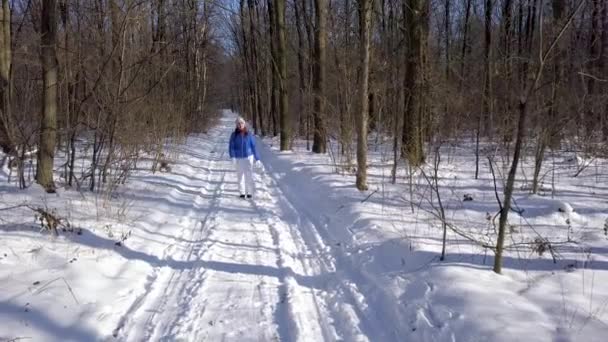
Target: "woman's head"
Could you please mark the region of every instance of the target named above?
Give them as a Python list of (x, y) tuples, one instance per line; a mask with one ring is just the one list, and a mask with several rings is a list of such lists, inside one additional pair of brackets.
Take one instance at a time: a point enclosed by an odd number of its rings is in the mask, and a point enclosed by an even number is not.
[(238, 117), (235, 122), (236, 126), (237, 129), (241, 129), (241, 130), (246, 128), (246, 122), (242, 117)]

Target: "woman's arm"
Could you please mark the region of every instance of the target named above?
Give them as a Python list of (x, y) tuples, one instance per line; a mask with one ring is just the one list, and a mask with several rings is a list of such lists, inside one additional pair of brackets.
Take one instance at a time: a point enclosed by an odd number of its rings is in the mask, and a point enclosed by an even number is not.
[(252, 150), (255, 160), (260, 161), (259, 156), (256, 149), (255, 137), (252, 134), (250, 137), (250, 146)]
[(234, 146), (233, 142), (234, 140), (235, 134), (233, 131), (232, 133), (229, 140), (229, 145), (228, 150), (229, 148), (229, 154), (230, 158), (234, 158), (235, 154), (233, 146)]

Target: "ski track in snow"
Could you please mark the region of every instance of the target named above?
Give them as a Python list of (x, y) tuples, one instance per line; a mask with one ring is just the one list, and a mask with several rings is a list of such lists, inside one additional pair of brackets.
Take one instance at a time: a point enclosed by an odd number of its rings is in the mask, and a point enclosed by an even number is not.
[[(189, 142), (188, 146), (202, 146), (204, 138), (211, 147), (210, 151), (182, 150), (182, 159), (191, 164), (188, 187), (174, 188), (166, 195), (192, 205), (185, 211), (150, 219), (150, 224), (179, 225), (182, 232), (166, 248), (142, 291), (119, 322), (113, 334), (119, 341), (274, 341), (346, 341), (396, 340), (397, 332), (395, 317), (389, 310), (378, 313), (360, 288), (358, 280), (367, 281), (346, 258), (324, 240), (322, 227), (315, 217), (299, 204), (288, 199), (278, 180), (266, 173), (256, 174), (256, 192), (254, 201), (239, 199), (231, 164), (225, 154), (226, 140), (232, 129), (233, 118), (228, 114), (221, 119), (219, 127), (208, 137), (197, 137), (200, 141)], [(374, 301), (386, 299), (380, 294)]]
[(338, 337), (329, 337), (325, 335), (326, 340), (367, 341), (399, 341), (404, 335), (402, 324), (405, 316), (397, 307), (398, 299), (394, 297), (371, 277), (366, 275), (344, 251), (343, 247), (327, 241), (332, 241), (328, 233), (330, 222), (310, 211), (310, 204), (298, 199), (297, 195), (286, 195), (291, 189), (282, 185), (278, 179), (269, 177), (265, 183), (265, 187), (271, 189), (274, 205), (269, 207), (281, 208), (275, 211), (275, 216), (282, 215), (282, 220), (275, 218), (279, 225), (291, 222), (289, 228), (290, 240), (299, 246), (300, 255), (294, 256), (302, 261), (304, 267), (311, 267), (322, 274), (320, 286), (325, 289), (324, 298), (328, 310), (326, 314), (330, 316)]

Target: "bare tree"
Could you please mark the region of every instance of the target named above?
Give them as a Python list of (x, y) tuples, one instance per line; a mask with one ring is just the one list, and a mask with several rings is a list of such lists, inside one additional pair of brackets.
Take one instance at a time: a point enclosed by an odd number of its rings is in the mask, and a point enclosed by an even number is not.
[(286, 12), (285, 0), (274, 0), (275, 6), (277, 33), (277, 58), (279, 81), (279, 103), (281, 135), (280, 140), (281, 150), (289, 150), (291, 147), (292, 124), (288, 110), (287, 76), (286, 36), (285, 19), (285, 10)]
[(402, 155), (406, 156), (411, 166), (417, 166), (424, 162), (425, 157), (423, 148), (425, 119), (428, 109), (425, 102), (426, 98), (425, 70), (427, 58), (429, 13), (430, 2), (426, 0), (408, 0), (404, 10), (405, 20), (407, 24), (407, 40), (408, 46), (406, 60), (406, 76), (404, 80), (405, 101), (404, 106), (405, 110), (404, 115), (402, 142)]
[[(514, 188), (516, 174), (522, 150), (522, 146), (524, 142), (529, 102), (532, 96), (538, 89), (543, 71), (545, 67), (547, 59), (578, 11), (585, 2), (581, 1), (546, 50), (541, 44), (539, 51), (539, 58), (537, 68), (524, 78), (521, 95), (519, 99), (518, 107), (519, 113), (515, 145), (512, 160), (504, 190), (504, 197), (500, 213), (498, 235), (495, 253), (494, 268), (494, 272), (501, 273), (503, 260), (504, 244), (507, 226), (508, 216), (511, 209), (511, 204)], [(540, 34), (542, 35), (542, 19), (541, 22), (541, 30)], [(531, 53), (527, 58), (532, 58)]]
[(373, 6), (373, 0), (359, 0), (359, 31), (360, 35), (359, 50), (359, 73), (360, 77), (359, 84), (359, 101), (360, 105), (357, 117), (357, 164), (356, 185), (359, 190), (367, 190), (367, 149), (368, 113), (369, 98), (368, 93), (370, 54), (371, 13)]
[[(534, 194), (538, 193), (540, 186), (540, 176), (546, 149), (550, 143), (558, 133), (559, 129), (556, 123), (560, 109), (558, 103), (557, 95), (562, 83), (562, 58), (563, 49), (559, 41), (555, 47), (555, 56), (552, 61), (553, 71), (553, 80), (551, 89), (551, 93), (548, 97), (550, 101), (548, 106), (549, 122), (539, 122), (537, 130), (538, 132), (535, 153), (535, 159), (531, 192)], [(565, 13), (564, 4), (564, 0), (554, 0), (552, 3), (554, 25), (552, 35), (557, 35), (559, 28), (563, 23)]]
[(302, 30), (302, 16), (300, 8), (301, 6), (301, 1), (294, 1), (294, 12), (296, 29), (298, 40), (298, 47), (297, 52), (299, 83), (298, 90), (299, 88), (298, 111), (299, 115), (298, 120), (299, 128), (298, 133), (303, 133), (309, 120), (305, 104), (307, 89), (307, 80), (309, 77), (310, 72), (305, 67), (305, 61), (306, 57), (304, 45), (305, 43), (304, 34)]
[(469, 44), (468, 40), (469, 26), (470, 20), (471, 4), (472, 0), (466, 0), (465, 15), (463, 25), (463, 33), (461, 54), (460, 69), (460, 81), (459, 86), (461, 93), (463, 89), (463, 82), (465, 78), (465, 69), (466, 55), (468, 48), (468, 44)]
[(53, 178), (53, 167), (55, 150), (57, 127), (57, 98), (58, 64), (56, 54), (57, 30), (57, 5), (56, 0), (43, 0), (41, 19), (41, 59), (43, 70), (43, 84), (44, 98), (42, 111), (38, 157), (37, 182), (49, 193), (55, 192), (55, 184)]
[(0, 101), (0, 147), (4, 153), (14, 152), (14, 137), (12, 137), (11, 102), (11, 75), (12, 53), (11, 26), (11, 12), (8, 0), (2, 0), (0, 11)]
[(327, 136), (325, 118), (325, 103), (326, 51), (327, 33), (326, 29), (327, 5), (326, 0), (314, 0), (315, 8), (315, 21), (314, 34), (315, 32), (314, 47), (313, 76), (313, 85), (314, 103), (313, 107), (314, 127), (314, 137), (312, 150), (316, 153), (326, 153)]
[[(601, 11), (600, 28), (601, 36), (600, 34), (601, 46), (598, 59), (598, 70), (603, 76), (608, 75), (608, 64), (606, 60), (608, 58), (607, 54), (608, 46), (608, 1), (604, 0), (601, 6), (602, 10)], [(602, 133), (604, 142), (608, 141), (608, 99), (603, 98), (604, 106), (603, 114), (600, 119), (602, 123)], [(608, 87), (604, 81), (602, 86), (604, 97), (608, 91)]]
[(275, 8), (275, 0), (267, 0), (267, 8), (269, 20), (268, 30), (269, 34), (270, 54), (270, 72), (272, 76), (270, 96), (270, 113), (273, 124), (273, 136), (278, 136), (278, 131), (276, 122), (277, 120), (277, 116), (280, 116), (278, 105), (280, 94), (281, 84), (279, 72), (278, 43), (278, 33), (277, 16)]

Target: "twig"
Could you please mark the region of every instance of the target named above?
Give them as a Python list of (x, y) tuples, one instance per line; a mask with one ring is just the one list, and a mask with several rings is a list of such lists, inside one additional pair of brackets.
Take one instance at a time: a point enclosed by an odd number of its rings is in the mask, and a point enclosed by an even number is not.
[[(574, 244), (575, 245), (580, 245), (576, 242), (572, 241), (551, 241), (543, 238), (544, 240), (553, 246), (557, 246), (570, 245)], [(530, 246), (535, 245), (535, 241), (530, 241), (528, 242), (519, 242), (515, 243), (505, 246), (505, 248), (513, 248)]]
[(56, 281), (61, 279), (61, 277), (54, 279), (48, 282), (37, 290), (37, 291), (34, 292), (34, 294), (39, 294), (48, 287), (48, 286)]
[(577, 177), (592, 164), (595, 160), (595, 158), (591, 158), (588, 162), (584, 163), (583, 164), (572, 177), (575, 178)]
[(65, 278), (62, 277), (62, 279), (66, 285), (74, 300), (77, 305), (79, 305), (79, 302), (76, 297), (71, 287)]
[(16, 342), (16, 341), (32, 339), (32, 337), (15, 337), (15, 338), (4, 340), (0, 339), (0, 342)]
[(377, 192), (378, 192), (378, 189), (375, 190), (371, 193), (364, 199), (360, 202), (362, 203), (366, 202), (369, 198)]
[[(445, 224), (447, 228), (448, 228), (455, 233), (460, 236), (484, 248), (487, 248), (493, 250), (495, 249), (495, 246), (482, 241), (480, 241), (471, 236), (470, 236), (465, 233), (461, 231), (454, 225), (442, 219), (439, 214), (431, 210), (425, 209), (421, 205), (417, 205), (418, 208), (430, 214), (441, 222)], [(414, 205), (412, 201), (410, 201), (403, 197), (401, 197), (404, 201), (412, 203)]]
[(23, 203), (21, 204), (9, 207), (0, 208), (0, 211), (5, 211), (19, 208), (24, 207), (28, 207), (30, 206), (26, 203)]
[(489, 165), (493, 180), (494, 190), (495, 196), (497, 201), (499, 205), (499, 212), (503, 211), (502, 210), (502, 205), (499, 194), (498, 194), (496, 178), (493, 166), (492, 158), (490, 156), (486, 157), (488, 158)]
[(577, 73), (584, 77), (588, 77), (593, 79), (594, 80), (598, 82), (608, 82), (608, 79), (603, 79), (593, 75), (581, 71)]
[(76, 297), (71, 287), (68, 283), (66, 279), (63, 277), (59, 277), (57, 278), (52, 280), (48, 282), (39, 289), (33, 293), (35, 294), (39, 294), (44, 290), (51, 284), (58, 280), (63, 280), (65, 284), (72, 296), (76, 304), (79, 305), (79, 302)]

